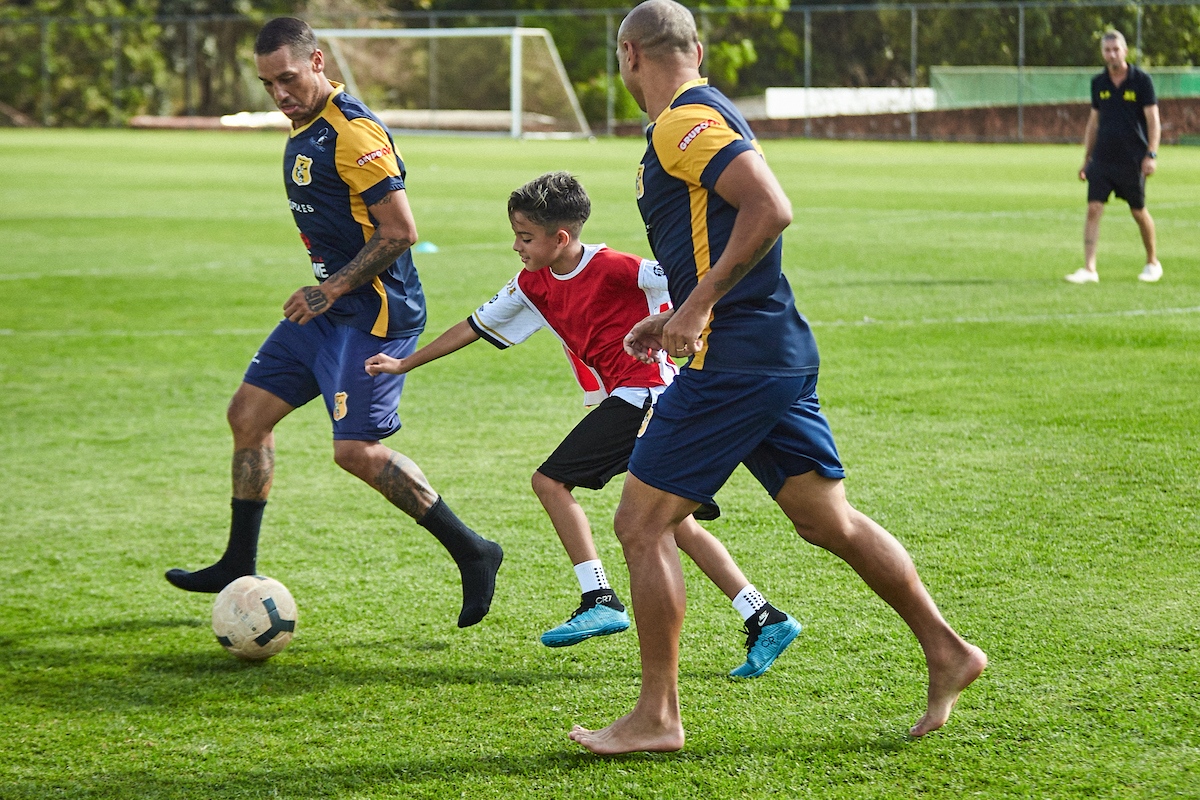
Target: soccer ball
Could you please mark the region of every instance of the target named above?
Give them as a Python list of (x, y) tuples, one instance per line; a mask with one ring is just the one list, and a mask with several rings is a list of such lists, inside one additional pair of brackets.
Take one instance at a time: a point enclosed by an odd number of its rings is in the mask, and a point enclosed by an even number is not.
[(297, 625), (297, 608), (293, 597), (282, 583), (268, 576), (242, 576), (226, 586), (217, 596), (212, 613), (212, 627), (218, 641), (233, 655), (246, 660), (265, 660), (282, 651), (292, 639)]

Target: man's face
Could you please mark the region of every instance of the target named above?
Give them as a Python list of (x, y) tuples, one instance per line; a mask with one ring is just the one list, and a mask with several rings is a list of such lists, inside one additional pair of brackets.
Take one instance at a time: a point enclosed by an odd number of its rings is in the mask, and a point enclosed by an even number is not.
[(1102, 56), (1107, 66), (1112, 69), (1118, 69), (1125, 63), (1127, 54), (1127, 48), (1124, 42), (1118, 39), (1104, 39), (1102, 42)]
[(264, 87), (281, 112), (293, 122), (293, 127), (299, 127), (315, 119), (323, 108), (328, 89), (323, 74), (323, 55), (319, 49), (307, 56), (299, 56), (287, 45), (269, 54), (255, 56), (258, 75)]

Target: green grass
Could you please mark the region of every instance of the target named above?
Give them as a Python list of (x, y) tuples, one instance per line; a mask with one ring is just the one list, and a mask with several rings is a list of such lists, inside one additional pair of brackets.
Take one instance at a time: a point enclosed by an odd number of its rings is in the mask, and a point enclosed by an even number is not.
[[(726, 516), (710, 525), (761, 589), (806, 624), (803, 636), (762, 680), (733, 684), (723, 675), (741, 660), (740, 619), (689, 563), (681, 690), (688, 743), (682, 754), (596, 759), (566, 741), (571, 724), (602, 725), (632, 705), (639, 683), (634, 633), (557, 651), (541, 647), (536, 636), (565, 617), (578, 597), (570, 567), (528, 485), (528, 475), (584, 411), (556, 341), (545, 332), (509, 353), (478, 345), (412, 375), (401, 408), (405, 428), (389, 442), (416, 460), (462, 518), (507, 548), (493, 613), (474, 629), (456, 630), (457, 572), (431, 537), (333, 464), (324, 411), (306, 406), (278, 427), (278, 471), (264, 529), (259, 568), (290, 586), (302, 613), (291, 648), (263, 665), (240, 664), (216, 646), (207, 623), (212, 598), (177, 592), (160, 577), (167, 566), (203, 567), (221, 552), (228, 523), (230, 441), (223, 412), (248, 360), (294, 289), (312, 279), (282, 194), (279, 134), (0, 131), (0, 386), (0, 798), (317, 798), (1194, 797), (1200, 794), (1200, 269), (1200, 150), (1165, 147), (1148, 192), (1167, 275), (1157, 286), (1137, 283), (1142, 256), (1134, 222), (1117, 202), (1101, 226), (1101, 284), (1075, 287), (1061, 280), (1080, 263), (1084, 189), (1074, 178), (1080, 148), (766, 141), (764, 149), (795, 204), (796, 220), (786, 237), (786, 268), (823, 351), (821, 395), (849, 470), (849, 497), (905, 542), (948, 620), (993, 659), (943, 730), (914, 743), (904, 733), (923, 709), (924, 665), (909, 631), (839, 560), (800, 541), (752, 479), (740, 470), (719, 496)], [(570, 168), (591, 191), (595, 211), (583, 238), (642, 253), (647, 250), (631, 192), (641, 141), (547, 142), (414, 138), (401, 141), (421, 235), (441, 252), (419, 256), (433, 335), (463, 318), (518, 270), (503, 209), (509, 190), (547, 169)], [(580, 494), (617, 588), (627, 597), (627, 579), (610, 524), (620, 485)]]

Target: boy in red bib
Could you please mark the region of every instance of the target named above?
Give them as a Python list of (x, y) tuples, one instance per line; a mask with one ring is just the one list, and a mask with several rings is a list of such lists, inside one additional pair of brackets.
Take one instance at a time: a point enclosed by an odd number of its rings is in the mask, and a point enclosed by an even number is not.
[[(365, 361), (368, 374), (402, 374), (483, 338), (502, 350), (523, 341), (545, 326), (561, 341), (589, 407), (596, 404), (531, 477), (533, 486), (573, 564), (582, 595), (580, 605), (567, 621), (542, 635), (542, 643), (552, 647), (570, 646), (592, 637), (620, 632), (630, 627), (627, 611), (609, 584), (593, 540), (586, 515), (571, 492), (577, 485), (598, 491), (614, 476), (624, 472), (643, 421), (657, 398), (678, 372), (662, 352), (645, 364), (624, 352), (624, 335), (641, 319), (671, 308), (665, 274), (657, 262), (579, 241), (581, 229), (590, 214), (590, 200), (576, 179), (564, 172), (546, 174), (513, 192), (507, 204), (517, 252), (526, 266), (499, 293), (464, 320), (409, 356), (399, 359), (381, 353)], [(729, 673), (735, 677), (757, 677), (765, 672), (802, 629), (798, 622), (773, 606), (751, 585), (721, 543), (688, 515), (674, 533), (677, 544), (729, 598), (746, 623), (748, 660)], [(696, 511), (697, 518), (714, 519), (720, 512), (708, 503)]]

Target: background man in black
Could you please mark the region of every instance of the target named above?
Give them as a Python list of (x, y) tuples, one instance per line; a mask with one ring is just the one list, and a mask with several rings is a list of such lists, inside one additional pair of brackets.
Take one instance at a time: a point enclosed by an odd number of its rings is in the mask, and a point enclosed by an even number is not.
[(1153, 84), (1146, 72), (1126, 63), (1127, 46), (1123, 33), (1110, 31), (1102, 37), (1102, 55), (1107, 68), (1091, 81), (1091, 109), (1084, 137), (1085, 159), (1078, 177), (1088, 182), (1088, 205), (1084, 236), (1085, 266), (1066, 276), (1067, 281), (1078, 284), (1098, 281), (1096, 254), (1100, 221), (1108, 198), (1113, 193), (1126, 201), (1139, 228), (1146, 252), (1146, 263), (1138, 279), (1147, 282), (1159, 281), (1163, 271), (1157, 257), (1154, 222), (1145, 206), (1145, 178), (1155, 172), (1161, 125)]

